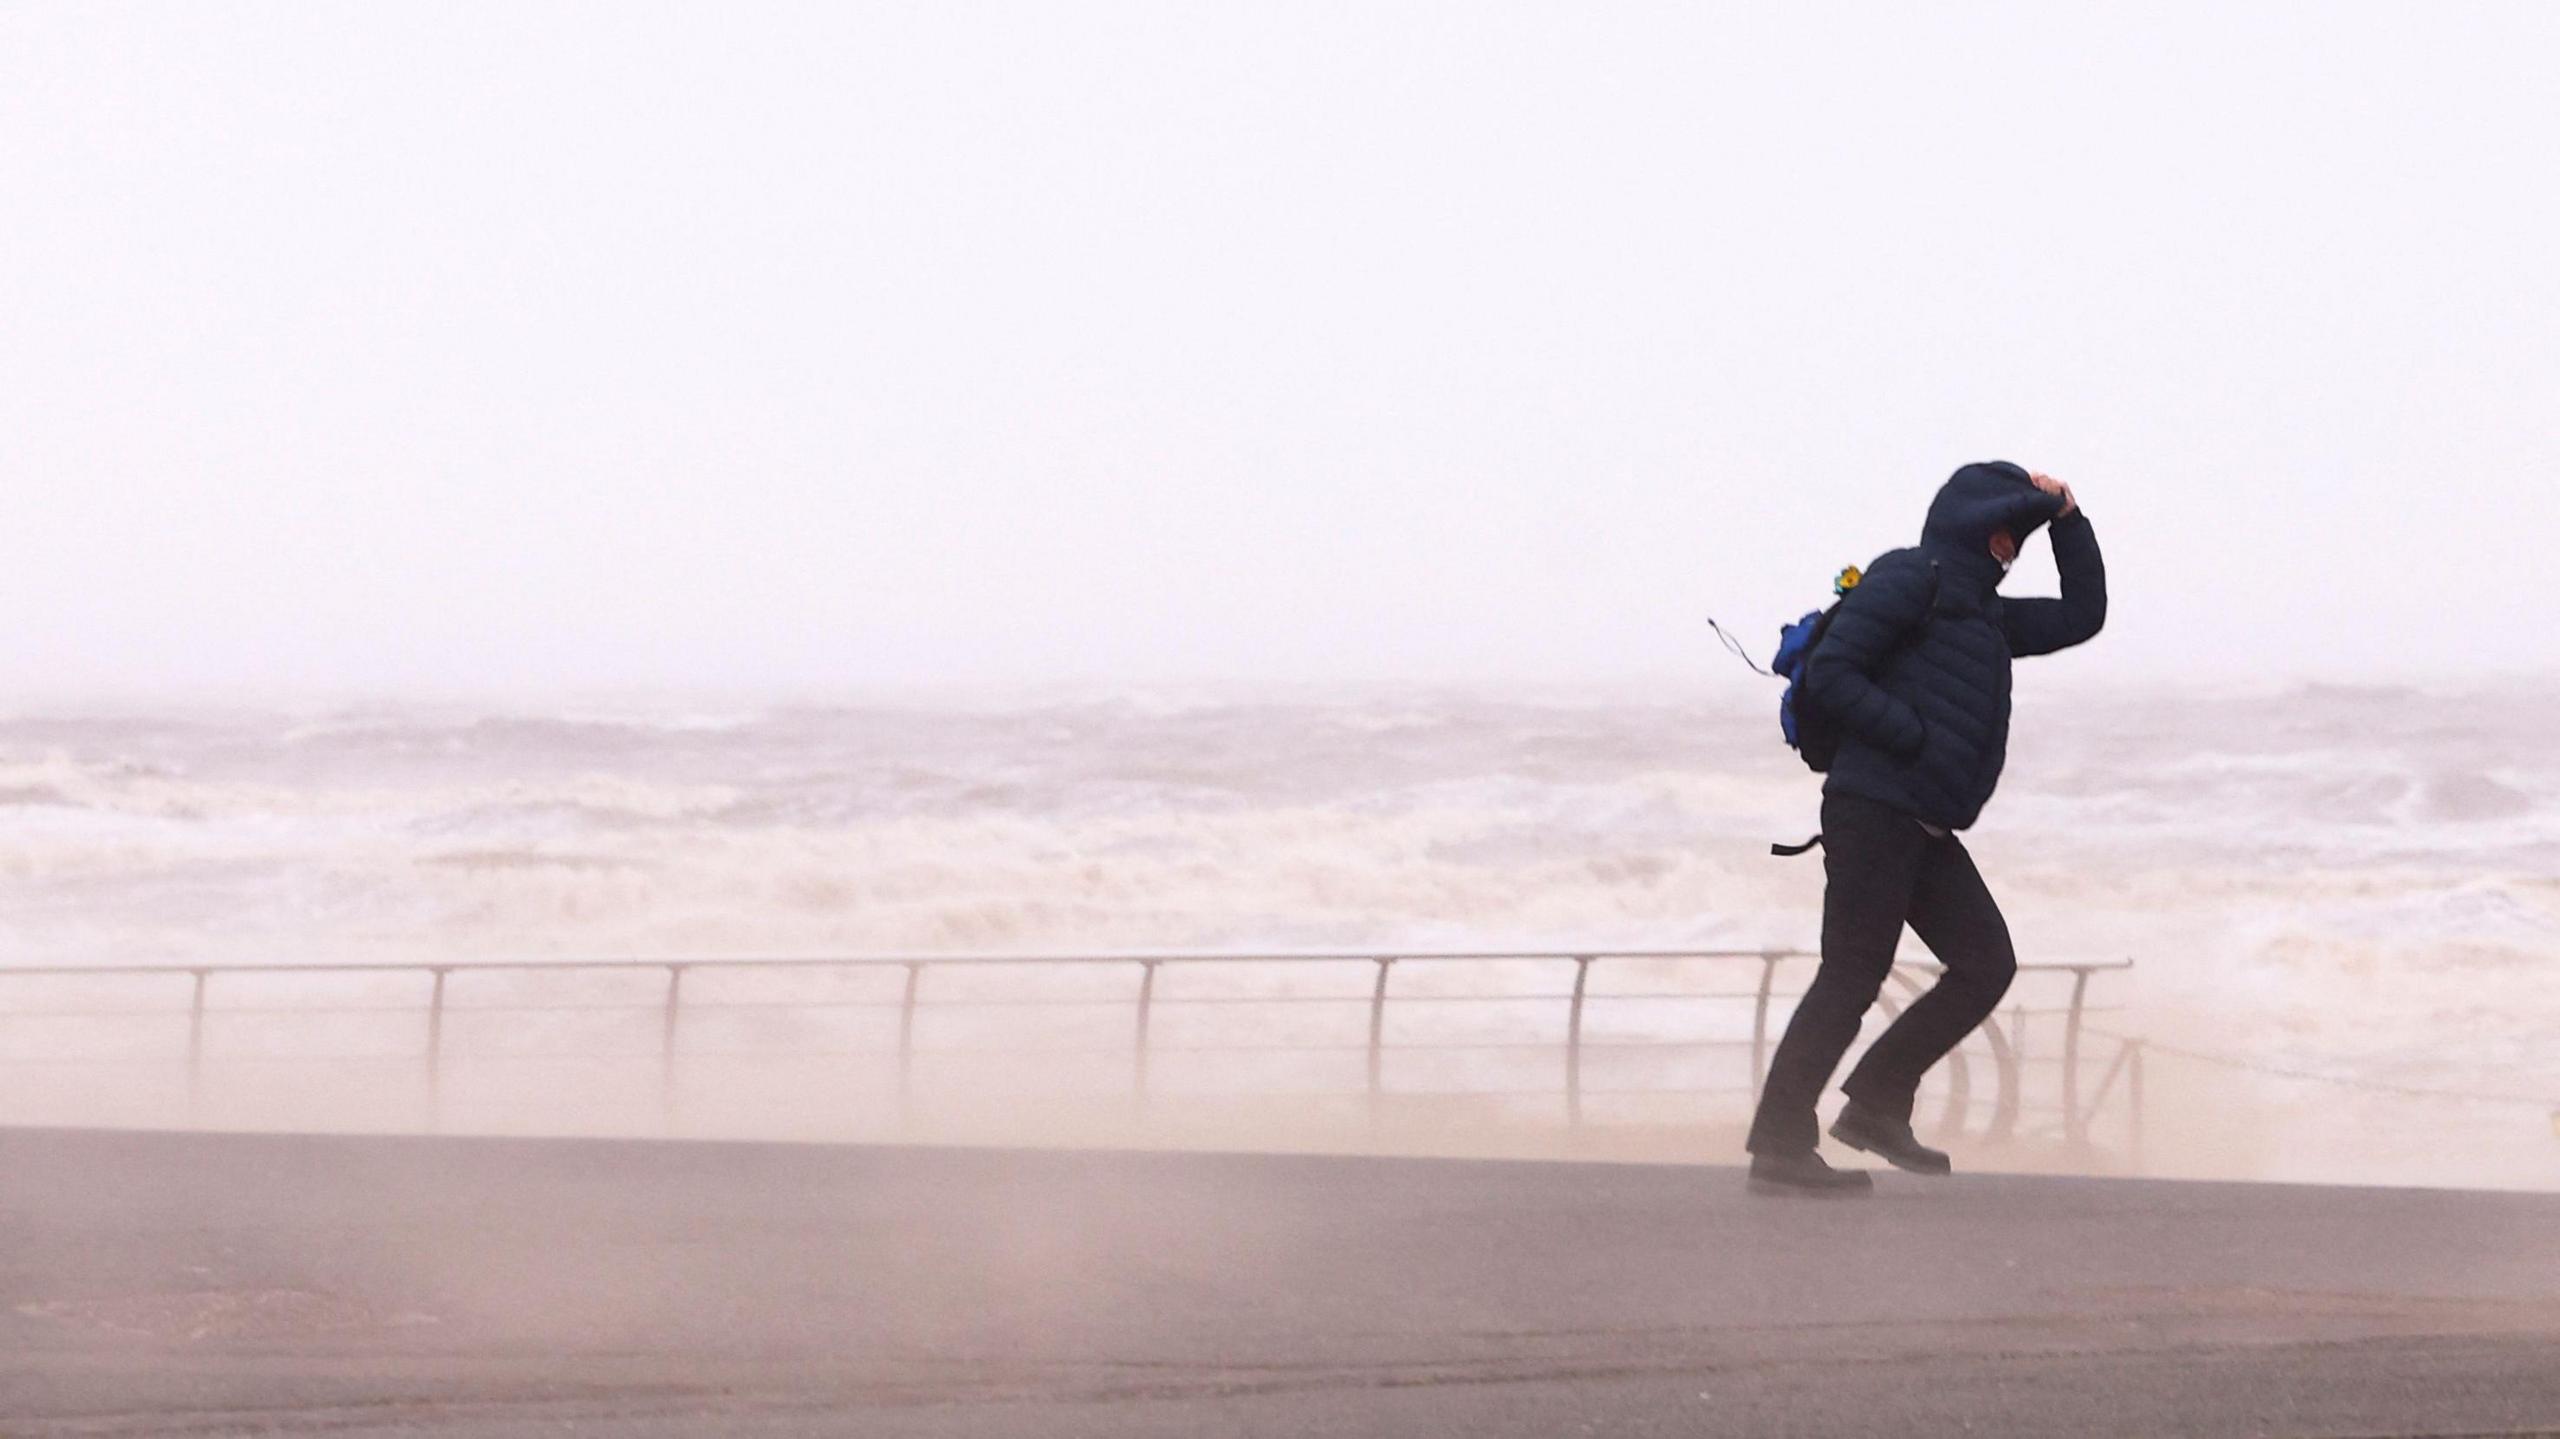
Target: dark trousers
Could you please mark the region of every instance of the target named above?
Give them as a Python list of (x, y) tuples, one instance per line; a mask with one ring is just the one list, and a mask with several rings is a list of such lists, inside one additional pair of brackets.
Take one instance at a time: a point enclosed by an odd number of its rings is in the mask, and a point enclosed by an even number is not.
[(1853, 1101), (1907, 1122), (1922, 1075), (1991, 1015), (2015, 975), (2015, 951), (2004, 919), (1959, 838), (1933, 836), (1911, 817), (1873, 800), (1826, 795), (1821, 809), (1826, 882), (1819, 968), (1772, 1059), (1747, 1147), (1754, 1154), (1805, 1154), (1818, 1145), (1816, 1103), (1888, 977), (1906, 921), (1944, 967), (1944, 975), (1874, 1042), (1842, 1087)]

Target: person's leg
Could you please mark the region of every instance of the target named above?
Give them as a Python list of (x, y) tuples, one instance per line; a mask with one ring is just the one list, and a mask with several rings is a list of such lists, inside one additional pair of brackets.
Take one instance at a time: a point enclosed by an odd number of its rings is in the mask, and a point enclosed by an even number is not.
[(1810, 1154), (1819, 1139), (1816, 1105), (1890, 970), (1928, 838), (1915, 821), (1885, 805), (1851, 796), (1825, 797), (1822, 812), (1826, 880), (1819, 969), (1808, 993), (1801, 999), (1771, 1062), (1746, 1148), (1755, 1155)]
[(1884, 1117), (1908, 1123), (1922, 1075), (1989, 1017), (2015, 977), (2015, 954), (2006, 921), (1960, 839), (1930, 839), (1912, 896), (1908, 922), (1946, 970), (1930, 990), (1914, 1001), (1870, 1047), (1842, 1087), (1857, 1104)]

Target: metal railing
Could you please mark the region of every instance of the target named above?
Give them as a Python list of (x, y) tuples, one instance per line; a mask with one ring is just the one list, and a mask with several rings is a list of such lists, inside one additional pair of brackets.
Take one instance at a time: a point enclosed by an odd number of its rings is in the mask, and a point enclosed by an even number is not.
[[(1129, 1092), (1142, 1105), (1151, 1095), (1155, 1062), (1174, 1052), (1340, 1052), (1353, 1046), (1306, 1044), (1204, 1045), (1177, 1051), (1154, 1038), (1159, 1015), (1185, 1005), (1361, 1002), (1342, 995), (1169, 996), (1158, 977), (1179, 967), (1366, 965), (1365, 1095), (1372, 1109), (1412, 1091), (1390, 1091), (1386, 1066), (1394, 1055), (1435, 1046), (1389, 1040), (1390, 1006), (1477, 1001), (1564, 1006), (1562, 1039), (1450, 1044), (1446, 1049), (1562, 1051), (1561, 1097), (1568, 1124), (1582, 1126), (1588, 1109), (1587, 1059), (1595, 1052), (1641, 1048), (1704, 1050), (1748, 1046), (1753, 1097), (1784, 1019), (1781, 972), (1814, 956), (1798, 949), (1517, 950), (1513, 951), (1134, 953), (687, 959), (612, 959), (316, 964), (59, 966), (0, 968), (0, 1023), (185, 1015), (183, 1060), (189, 1116), (200, 1112), (209, 1084), (208, 1026), (227, 1017), (288, 1015), (316, 1023), (336, 1014), (417, 1014), (420, 1049), (413, 1055), (426, 1085), (429, 1128), (440, 1123), (450, 1051), (448, 1021), (460, 1014), (655, 1012), (657, 1082), (672, 1117), (685, 1067), (687, 1018), (751, 1008), (895, 1010), (894, 1079), (903, 1105), (913, 1089), (920, 1057), (969, 1051), (919, 1045), (917, 1020), (939, 1008), (1129, 1005)], [(2105, 1037), (2115, 1047), (2093, 1087), (2084, 1084), (2095, 976), (2131, 966), (2116, 962), (2020, 964), (2021, 985), (2068, 983), (2059, 1003), (2037, 1008), (2020, 1001), (1984, 1025), (1944, 1066), (1938, 1133), (1978, 1132), (1991, 1140), (2014, 1137), (2030, 1111), (2050, 1118), (2046, 1132), (2075, 1146), (2088, 1143), (2093, 1122), (2121, 1082), (2127, 1094), (2126, 1142), (2136, 1156), (2141, 1145), (2142, 1047), (2139, 1040)], [(1749, 1038), (1671, 1035), (1637, 1040), (1592, 1038), (1586, 1020), (1594, 1005), (1701, 1000), (1750, 1003)], [(1135, 983), (1126, 1000), (1042, 997), (937, 999), (927, 978), (936, 974), (1025, 967), (1128, 973)], [(608, 973), (664, 976), (657, 998), (645, 1006), (591, 1000), (565, 1004), (456, 1004), (459, 980)], [(886, 974), (897, 979), (894, 999), (727, 1001), (688, 996), (688, 978), (794, 971)], [(223, 991), (252, 977), (415, 977), (417, 997), (387, 1005), (225, 1005)], [(1507, 963), (1570, 965), (1570, 988), (1561, 992), (1408, 993), (1394, 987), (1397, 974), (1427, 967)], [(15, 1011), (6, 1002), (12, 984), (46, 979), (76, 985), (87, 981), (170, 982), (171, 1004)], [(1757, 973), (1749, 990), (1594, 992), (1595, 969), (1645, 963), (1744, 966)], [(1897, 963), (1880, 1006), (1888, 1016), (1928, 987), (1935, 965)], [(49, 1060), (17, 1057), (0, 1028), (0, 1070), (27, 1064), (131, 1063), (131, 1058)], [(2060, 1054), (2050, 1059), (2030, 1052), (2042, 1020), (2060, 1021)], [(2028, 1072), (2045, 1064), (2059, 1069), (2050, 1103), (2031, 1100)], [(1988, 1058), (1994, 1086), (1986, 1104), (1975, 1092), (1976, 1063)], [(817, 1058), (882, 1052), (839, 1046)], [(1618, 1093), (1682, 1094), (1676, 1087)]]

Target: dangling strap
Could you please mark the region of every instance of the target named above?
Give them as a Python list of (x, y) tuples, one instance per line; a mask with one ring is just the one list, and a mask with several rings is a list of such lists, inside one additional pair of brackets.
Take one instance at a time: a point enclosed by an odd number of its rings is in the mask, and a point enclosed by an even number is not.
[(1762, 666), (1728, 633), (1711, 617), (1706, 621), (1718, 637), (1729, 650), (1755, 672), (1765, 676), (1776, 677), (1772, 672)]
[(1785, 857), (1793, 857), (1800, 856), (1823, 844), (1823, 836), (1818, 833), (1805, 842), (1797, 845), (1772, 844), (1771, 849), (1772, 856)]

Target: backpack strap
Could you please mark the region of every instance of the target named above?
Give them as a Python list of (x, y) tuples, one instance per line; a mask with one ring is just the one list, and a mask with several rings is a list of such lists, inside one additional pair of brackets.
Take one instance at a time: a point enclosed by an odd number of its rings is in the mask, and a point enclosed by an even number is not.
[(1774, 857), (1793, 857), (1800, 856), (1823, 844), (1823, 836), (1818, 833), (1805, 842), (1797, 845), (1771, 844), (1771, 852)]

